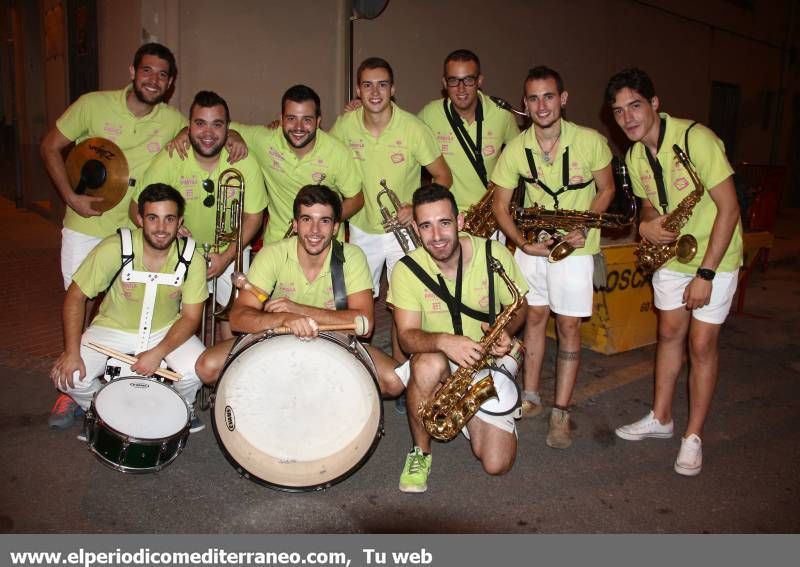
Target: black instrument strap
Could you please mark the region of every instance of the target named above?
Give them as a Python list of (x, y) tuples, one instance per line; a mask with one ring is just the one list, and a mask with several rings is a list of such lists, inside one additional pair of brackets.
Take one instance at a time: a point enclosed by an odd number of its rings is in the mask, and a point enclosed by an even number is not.
[(688, 144), (688, 137), (689, 131), (698, 123), (695, 121), (688, 127), (685, 133), (684, 138), (684, 150), (688, 158), (691, 160), (691, 157)]
[(569, 146), (567, 145), (562, 156), (562, 187), (555, 191), (551, 189), (543, 182), (539, 179), (532, 150), (526, 147), (525, 150), (526, 157), (532, 177), (531, 178), (523, 177), (526, 182), (537, 185), (553, 198), (554, 206), (558, 209), (558, 196), (568, 190), (579, 190), (591, 184), (595, 180), (592, 178), (582, 183), (574, 184), (569, 184)]
[(496, 319), (496, 311), (494, 289), (494, 281), (495, 279), (494, 274), (491, 269), (491, 262), (492, 256), (491, 252), (492, 240), (488, 239), (487, 238), (485, 247), (487, 271), (488, 277), (488, 290), (489, 312), (489, 323), (490, 325), (494, 323)]
[[(418, 263), (413, 260), (410, 256), (406, 255), (399, 260), (410, 269), (413, 274), (433, 293), (443, 301), (451, 310), (451, 301), (452, 297), (443, 282), (438, 283), (427, 273), (423, 269)], [(475, 310), (461, 303), (459, 298), (458, 311), (477, 321), (491, 323), (489, 314), (483, 313)], [(444, 292), (441, 290), (444, 286)]]
[(343, 265), (345, 261), (343, 244), (334, 238), (331, 242), (331, 253), (330, 268), (334, 301), (336, 310), (344, 310), (348, 309), (347, 293), (343, 269)]
[(657, 155), (663, 142), (666, 130), (666, 121), (662, 116), (660, 119), (660, 128), (656, 152), (656, 157), (653, 157), (648, 148), (644, 145), (644, 151), (654, 176), (656, 184), (659, 201), (659, 205), (662, 209), (663, 214), (667, 214), (668, 210), (668, 203), (662, 168), (660, 163), (657, 158)]
[(463, 120), (453, 108), (452, 103), (446, 97), (443, 101), (443, 107), (445, 115), (455, 135), (468, 159), (482, 182), (484, 186), (488, 186), (488, 176), (483, 159), (482, 150), (482, 123), (484, 118), (481, 100), (478, 97), (475, 117), (477, 124), (476, 141), (474, 142), (470, 137), (464, 125)]

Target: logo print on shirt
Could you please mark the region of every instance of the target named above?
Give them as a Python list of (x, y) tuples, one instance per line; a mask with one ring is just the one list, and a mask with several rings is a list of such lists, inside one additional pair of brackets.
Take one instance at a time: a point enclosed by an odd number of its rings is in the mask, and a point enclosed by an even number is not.
[(122, 135), (123, 131), (122, 126), (108, 123), (105, 123), (103, 127), (103, 131), (110, 136), (108, 137), (113, 140), (118, 136)]
[(148, 143), (146, 147), (147, 151), (153, 154), (158, 153), (161, 149), (161, 145), (157, 140), (153, 140), (149, 142)]
[(571, 177), (570, 178), (570, 183), (573, 184), (578, 184), (583, 182), (585, 178), (581, 175), (576, 175)]
[(311, 176), (312, 180), (316, 183), (319, 184), (325, 177), (324, 173), (318, 172), (313, 172)]
[(689, 186), (689, 181), (684, 177), (680, 177), (674, 181), (673, 186), (676, 190), (681, 191), (685, 189)]
[(395, 153), (390, 156), (391, 161), (395, 164), (400, 164), (404, 162), (405, 161), (405, 157), (403, 153)]
[(496, 151), (495, 146), (493, 145), (488, 145), (484, 147), (483, 152), (484, 156), (488, 157), (494, 155)]

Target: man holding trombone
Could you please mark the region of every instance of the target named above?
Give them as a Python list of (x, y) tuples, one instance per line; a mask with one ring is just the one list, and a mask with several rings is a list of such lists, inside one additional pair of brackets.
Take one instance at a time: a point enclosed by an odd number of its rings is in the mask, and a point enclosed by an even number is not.
[[(217, 278), (216, 302), (224, 306), (228, 303), (232, 287), (230, 279), (237, 254), (243, 254), (244, 270), (249, 263), (248, 248), (242, 251), (238, 250), (236, 233), (241, 231), (241, 241), (245, 247), (259, 232), (267, 199), (263, 176), (255, 158), (249, 155), (236, 162), (235, 169), (229, 169), (227, 143), (230, 121), (228, 105), (222, 97), (211, 91), (199, 91), (191, 104), (188, 134), (190, 145), (185, 160), (164, 150), (157, 156), (144, 175), (143, 186), (153, 183), (164, 183), (176, 188), (186, 200), (186, 213), (181, 235), (193, 237), (200, 248), (207, 251), (207, 278)], [(130, 212), (131, 218), (135, 219), (136, 211), (133, 203)], [(230, 337), (229, 330), (223, 326), (223, 336)], [(240, 192), (234, 186), (242, 186)], [(236, 212), (241, 209), (241, 218)]]

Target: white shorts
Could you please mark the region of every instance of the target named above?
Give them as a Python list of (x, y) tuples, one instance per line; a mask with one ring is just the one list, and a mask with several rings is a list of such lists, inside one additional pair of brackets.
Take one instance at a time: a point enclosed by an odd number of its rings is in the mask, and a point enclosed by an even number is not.
[(65, 290), (69, 288), (74, 274), (88, 255), (103, 239), (99, 237), (92, 236), (62, 227), (61, 267)]
[[(74, 387), (62, 390), (84, 409), (88, 409), (94, 395), (102, 385), (100, 379), (103, 375), (109, 357), (84, 345), (88, 342), (94, 342), (124, 353), (131, 353), (135, 350), (139, 334), (101, 327), (91, 326), (82, 335), (80, 354), (86, 369), (86, 375), (81, 379), (76, 379)], [(197, 336), (192, 336), (188, 340), (168, 354), (164, 359), (168, 365), (183, 376), (181, 380), (172, 382), (173, 386), (189, 405), (193, 403), (196, 393), (202, 385), (195, 371), (195, 363), (205, 348)], [(147, 347), (152, 348), (164, 338), (169, 330), (170, 327), (151, 333)]]
[[(217, 282), (217, 295), (216, 300), (217, 304), (224, 306), (229, 302), (232, 289), (232, 283), (231, 276), (234, 270), (235, 261), (232, 261), (228, 266), (225, 271), (216, 278)], [(251, 251), (252, 247), (249, 245), (245, 247), (243, 258), (243, 267), (242, 272), (246, 274), (250, 266)], [(213, 280), (208, 280), (208, 287), (209, 293), (212, 293), (213, 284)]]
[[(520, 410), (517, 403), (509, 402), (504, 405), (514, 405), (515, 409), (509, 413), (498, 415), (480, 410), (473, 416), (488, 424), (510, 433), (516, 433), (515, 420), (521, 416)], [(504, 372), (492, 370), (492, 376), (497, 387), (498, 393), (501, 398), (515, 396), (519, 397), (519, 391), (514, 382)], [(410, 359), (394, 370), (396, 374), (407, 388), (411, 376)], [(486, 401), (482, 407), (486, 407), (491, 411), (498, 402), (494, 399)], [(455, 371), (459, 366), (449, 360), (451, 372)], [(487, 369), (476, 374), (476, 379), (485, 376)], [(469, 440), (469, 435), (465, 426), (461, 431)], [(499, 360), (497, 365), (502, 365)]]
[(588, 317), (592, 315), (593, 305), (593, 283), (594, 263), (592, 255), (570, 256), (558, 262), (551, 263), (544, 257), (527, 255), (518, 248), (514, 255), (530, 288), (525, 298), (530, 306), (549, 306), (550, 310), (557, 314), (576, 317)]
[[(712, 291), (709, 304), (701, 308), (692, 310), (692, 317), (704, 322), (714, 324), (722, 324), (727, 317), (738, 285), (738, 269), (733, 272), (725, 272), (717, 273), (712, 283)], [(654, 291), (654, 303), (657, 309), (666, 311), (684, 307), (683, 294), (686, 287), (695, 277), (694, 275), (659, 268), (654, 274), (652, 280)]]
[(373, 280), (373, 296), (377, 297), (380, 290), (380, 277), (385, 262), (387, 267), (387, 280), (390, 281), (392, 271), (394, 266), (405, 254), (393, 233), (379, 234), (366, 233), (351, 224), (349, 242), (360, 247), (365, 254)]

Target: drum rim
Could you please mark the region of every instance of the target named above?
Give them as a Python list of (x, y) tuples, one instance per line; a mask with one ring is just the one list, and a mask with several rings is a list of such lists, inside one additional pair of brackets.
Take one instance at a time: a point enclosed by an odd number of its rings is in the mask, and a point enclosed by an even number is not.
[[(375, 372), (368, 366), (369, 373), (378, 394), (379, 404), (379, 417), (376, 431), (371, 444), (359, 461), (344, 473), (326, 482), (302, 486), (289, 486), (269, 481), (251, 472), (235, 459), (225, 446), (217, 426), (217, 421), (214, 413), (217, 406), (216, 399), (217, 391), (224, 378), (225, 371), (235, 358), (228, 356), (220, 372), (220, 376), (215, 384), (209, 411), (211, 418), (212, 429), (219, 448), (228, 461), (241, 477), (271, 489), (292, 493), (320, 491), (331, 487), (345, 480), (357, 472), (372, 456), (384, 434), (384, 410), (378, 381)], [(238, 351), (237, 355), (253, 346), (274, 336), (281, 336), (267, 331), (261, 333), (260, 337), (254, 340), (242, 350)], [(329, 337), (330, 333), (322, 332), (319, 336), (333, 342)], [(243, 338), (251, 335), (244, 335), (235, 340), (232, 350)]]
[[(104, 385), (93, 394), (89, 412), (85, 414), (84, 419), (85, 422), (90, 420), (102, 423), (105, 429), (109, 430), (118, 435), (131, 440), (139, 444), (154, 444), (153, 441), (158, 441), (162, 442), (188, 433), (191, 425), (190, 411), (184, 400), (180, 396), (176, 390), (168, 385), (152, 378), (137, 376), (128, 376), (115, 378)], [(96, 400), (98, 395), (105, 389), (112, 384), (116, 382), (130, 379), (138, 379), (151, 381), (169, 389), (180, 398), (186, 408), (186, 422), (182, 428), (176, 432), (168, 436), (156, 438), (143, 438), (131, 436), (113, 427), (101, 417), (96, 407)]]

